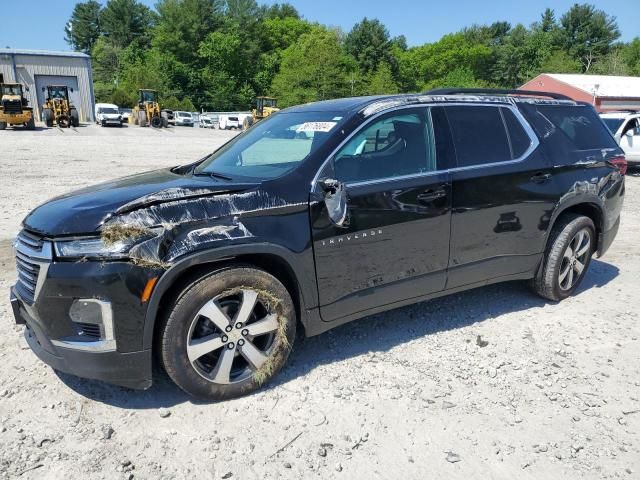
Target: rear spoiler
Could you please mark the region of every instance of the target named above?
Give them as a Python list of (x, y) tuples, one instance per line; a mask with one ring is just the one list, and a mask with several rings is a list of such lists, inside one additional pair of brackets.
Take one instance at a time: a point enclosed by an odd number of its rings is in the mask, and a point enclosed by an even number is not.
[(427, 95), (456, 95), (460, 94), (481, 95), (502, 95), (525, 96), (545, 97), (557, 100), (563, 100), (574, 101), (569, 97), (563, 94), (548, 92), (543, 92), (526, 90), (510, 89), (499, 89), (477, 88), (441, 88), (429, 90), (423, 94)]

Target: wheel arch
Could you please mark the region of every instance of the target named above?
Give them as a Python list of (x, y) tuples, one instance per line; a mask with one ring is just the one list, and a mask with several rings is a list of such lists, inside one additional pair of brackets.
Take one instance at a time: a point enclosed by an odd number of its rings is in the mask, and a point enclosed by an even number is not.
[(550, 234), (559, 218), (567, 214), (576, 214), (586, 216), (592, 220), (596, 229), (596, 251), (600, 250), (601, 242), (601, 238), (604, 228), (604, 211), (600, 200), (597, 196), (596, 198), (582, 199), (566, 204), (556, 210), (550, 222), (547, 232), (545, 244), (545, 252), (550, 238)]
[(290, 294), (295, 306), (298, 323), (304, 328), (305, 323), (303, 317), (306, 311), (307, 304), (300, 279), (302, 274), (301, 267), (297, 263), (292, 253), (282, 247), (278, 247), (274, 245), (262, 245), (259, 249), (254, 245), (248, 245), (243, 248), (220, 249), (195, 253), (184, 258), (175, 264), (160, 277), (151, 297), (145, 318), (143, 336), (143, 349), (150, 349), (154, 347), (156, 335), (162, 316), (166, 314), (168, 308), (187, 285), (215, 271), (238, 265), (251, 266), (264, 270), (281, 281)]

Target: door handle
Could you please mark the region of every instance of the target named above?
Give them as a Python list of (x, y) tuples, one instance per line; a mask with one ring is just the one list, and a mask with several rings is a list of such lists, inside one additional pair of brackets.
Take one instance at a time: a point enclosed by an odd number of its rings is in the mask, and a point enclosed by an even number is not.
[(532, 176), (530, 180), (535, 183), (543, 183), (547, 181), (551, 178), (551, 174), (539, 172)]
[(446, 196), (446, 191), (442, 188), (438, 188), (436, 189), (428, 189), (421, 193), (417, 195), (417, 200), (421, 203), (428, 203), (444, 197)]

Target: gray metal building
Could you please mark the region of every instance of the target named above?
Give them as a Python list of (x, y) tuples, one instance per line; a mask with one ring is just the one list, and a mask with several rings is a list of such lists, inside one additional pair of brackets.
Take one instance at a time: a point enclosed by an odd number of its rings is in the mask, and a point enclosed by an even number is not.
[(7, 82), (20, 83), (30, 89), (26, 94), (29, 100), (29, 105), (33, 107), (37, 119), (41, 121), (41, 108), (46, 96), (42, 89), (48, 85), (66, 85), (74, 90), (70, 94), (71, 100), (78, 110), (81, 122), (90, 122), (94, 120), (94, 98), (91, 59), (88, 55), (76, 52), (67, 52), (12, 49), (0, 48), (0, 80)]

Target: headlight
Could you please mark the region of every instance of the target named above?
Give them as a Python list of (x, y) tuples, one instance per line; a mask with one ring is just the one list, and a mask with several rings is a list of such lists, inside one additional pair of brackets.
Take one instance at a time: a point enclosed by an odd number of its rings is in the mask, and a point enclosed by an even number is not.
[(146, 231), (135, 234), (123, 235), (121, 239), (114, 241), (105, 242), (102, 237), (97, 237), (69, 240), (55, 241), (55, 249), (57, 256), (64, 258), (78, 258), (85, 257), (117, 259), (127, 258), (129, 250), (135, 245), (141, 242), (161, 235), (164, 229), (161, 227), (146, 229)]
[(107, 245), (101, 238), (89, 238), (55, 242), (55, 246), (56, 254), (60, 257), (96, 257), (119, 258), (125, 258), (128, 251), (139, 240), (122, 240), (117, 242), (111, 243)]

